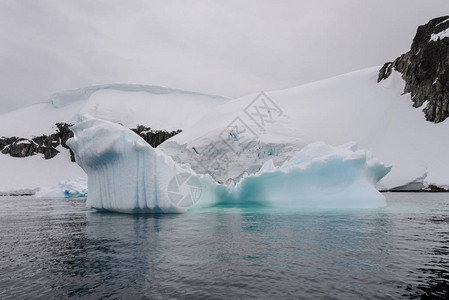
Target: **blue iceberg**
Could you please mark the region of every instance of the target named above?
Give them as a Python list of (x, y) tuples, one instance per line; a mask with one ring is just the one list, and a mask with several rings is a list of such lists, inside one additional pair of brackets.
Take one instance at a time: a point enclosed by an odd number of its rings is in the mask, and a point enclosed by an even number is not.
[[(168, 156), (148, 144), (139, 136), (125, 127), (118, 124), (85, 116), (82, 121), (71, 128), (75, 135), (67, 143), (74, 152), (76, 161), (88, 176), (88, 191), (87, 206), (100, 210), (104, 210), (128, 213), (176, 213), (185, 212), (187, 208), (199, 202), (204, 204), (215, 201), (215, 190), (216, 184), (209, 175), (197, 175), (187, 166), (177, 164)], [(181, 196), (188, 192), (191, 199)], [(199, 194), (195, 189), (201, 186)]]
[(304, 148), (281, 166), (274, 166), (273, 161), (267, 161), (257, 173), (245, 176), (236, 183), (232, 182), (227, 185), (216, 183), (209, 174), (197, 174), (189, 166), (176, 163), (171, 157), (147, 144), (141, 137), (123, 126), (107, 121), (85, 116), (72, 128), (75, 136), (67, 142), (73, 151), (77, 162), (88, 175), (88, 191), (87, 206), (95, 209), (128, 213), (181, 213), (191, 209), (223, 204), (238, 205), (256, 204), (276, 207), (297, 208), (368, 208), (385, 206), (385, 198), (375, 187), (376, 183), (392, 169), (377, 161), (370, 152), (358, 149), (354, 143), (337, 146), (315, 143)]
[[(320, 142), (316, 142), (305, 147), (293, 157), (276, 168), (272, 160), (268, 160), (257, 173), (243, 177), (236, 185), (229, 185), (226, 192), (222, 192), (219, 201), (230, 203), (257, 203), (270, 206), (297, 209), (302, 208), (372, 208), (386, 205), (385, 197), (375, 188), (375, 184), (390, 171), (392, 167), (387, 167), (373, 157), (372, 153), (364, 150), (358, 150), (355, 142), (336, 147)], [(220, 186), (217, 190), (223, 190)]]
[(61, 180), (57, 186), (47, 187), (40, 188), (40, 190), (36, 192), (35, 196), (39, 198), (82, 198), (87, 197), (88, 189), (88, 184), (86, 178), (73, 178), (69, 179)]

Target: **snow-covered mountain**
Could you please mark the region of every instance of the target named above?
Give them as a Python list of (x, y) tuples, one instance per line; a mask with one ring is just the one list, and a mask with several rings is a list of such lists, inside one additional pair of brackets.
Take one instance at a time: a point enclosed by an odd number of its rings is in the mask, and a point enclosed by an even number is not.
[[(449, 131), (447, 89), (449, 36), (444, 34), (449, 26), (449, 16), (433, 20), (418, 29), (411, 51), (387, 65), (362, 70), (290, 89), (257, 93), (233, 100), (221, 97), (151, 86), (113, 84), (93, 87), (54, 94), (47, 102), (0, 115), (0, 136), (30, 137), (54, 132), (55, 122), (75, 123), (78, 115), (88, 114), (96, 118), (119, 123), (129, 128), (144, 125), (154, 129), (175, 130), (182, 129), (180, 133), (158, 147), (177, 162), (188, 163), (196, 173), (210, 173), (219, 183), (239, 179), (245, 174), (257, 172), (267, 160), (272, 159), (279, 166), (308, 144), (319, 141), (335, 146), (351, 142), (371, 151), (377, 158), (392, 166), (392, 170), (378, 185), (379, 189), (419, 190), (433, 186), (449, 189), (449, 157), (445, 153), (449, 147), (447, 135)], [(61, 147), (59, 150), (67, 155), (58, 155), (50, 160), (43, 160), (40, 154), (22, 159), (0, 154), (0, 192), (24, 188), (32, 188), (56, 185), (59, 180), (86, 176), (77, 165), (69, 161), (68, 150)]]
[[(143, 123), (153, 126), (152, 117), (161, 128), (181, 128), (183, 132), (163, 143), (159, 148), (173, 157), (176, 161), (189, 163), (197, 173), (211, 173), (216, 180), (223, 182), (241, 177), (244, 172), (256, 172), (269, 158), (279, 165), (305, 146), (316, 141), (337, 145), (352, 141), (357, 142), (360, 147), (371, 150), (376, 157), (393, 167), (391, 172), (381, 182), (380, 189), (389, 189), (405, 186), (411, 189), (429, 185), (449, 187), (448, 156), (443, 154), (449, 147), (447, 136), (449, 125), (447, 121), (436, 124), (426, 121), (421, 109), (413, 108), (409, 93), (402, 95), (405, 83), (400, 74), (394, 71), (390, 77), (377, 84), (379, 66), (294, 88), (251, 95), (230, 101), (219, 98), (202, 95), (184, 95), (178, 92), (172, 99), (166, 94), (162, 97), (149, 95), (146, 103), (142, 92), (132, 92), (99, 90), (86, 99), (67, 104), (59, 108), (50, 103), (41, 104), (1, 116), (1, 124), (7, 124), (7, 120), (15, 121), (22, 133), (42, 133), (46, 129), (51, 130), (51, 123), (58, 121), (58, 110), (60, 120), (73, 121), (77, 111), (94, 113), (95, 117), (131, 125)], [(38, 156), (19, 159), (0, 154), (1, 174), (2, 179), (0, 191), (54, 185), (60, 180), (70, 177), (86, 176), (77, 165), (69, 161), (68, 156), (60, 155), (50, 160), (45, 160)], [(34, 123), (27, 119), (28, 125), (21, 126), (12, 116), (34, 116)], [(120, 112), (140, 109), (139, 119), (130, 119), (131, 114)], [(182, 111), (176, 110), (176, 104), (186, 101)], [(148, 104), (148, 116), (144, 112), (144, 108), (136, 103)], [(9, 122), (10, 135), (13, 128)], [(188, 118), (198, 120), (186, 122)], [(167, 115), (166, 120), (160, 115)]]
[(256, 172), (269, 157), (280, 164), (306, 145), (316, 141), (322, 141), (332, 145), (355, 141), (363, 148), (370, 149), (376, 157), (393, 166), (392, 170), (378, 185), (378, 189), (393, 189), (412, 190), (437, 187), (449, 189), (448, 157), (445, 152), (449, 145), (448, 132), (449, 96), (449, 16), (434, 19), (419, 27), (410, 51), (383, 66), (359, 71), (299, 87), (240, 98), (215, 108), (196, 124), (179, 135), (165, 142), (161, 147), (178, 161), (189, 162), (196, 171), (212, 173), (218, 181), (224, 181), (241, 177), (246, 172)]

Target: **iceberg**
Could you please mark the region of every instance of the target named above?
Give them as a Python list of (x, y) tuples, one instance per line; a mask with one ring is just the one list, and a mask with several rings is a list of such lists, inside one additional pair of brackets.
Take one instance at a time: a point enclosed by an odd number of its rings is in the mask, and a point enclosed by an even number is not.
[(381, 207), (386, 205), (385, 197), (375, 188), (375, 184), (392, 170), (372, 156), (371, 152), (364, 150), (358, 150), (356, 143), (349, 143), (336, 147), (328, 145), (322, 142), (316, 142), (305, 147), (290, 159), (286, 161), (280, 166), (276, 167), (272, 160), (268, 160), (257, 173), (243, 177), (236, 185), (230, 185), (227, 191), (219, 201), (239, 203), (257, 203), (271, 206), (296, 209), (301, 208), (369, 208)]
[(87, 197), (88, 190), (87, 181), (85, 178), (79, 178), (67, 179), (59, 182), (58, 186), (40, 188), (36, 193), (35, 196), (39, 198), (78, 198)]
[(215, 191), (216, 183), (209, 175), (198, 175), (187, 166), (178, 164), (160, 150), (153, 148), (139, 136), (124, 126), (84, 115), (79, 123), (72, 127), (75, 136), (66, 142), (74, 152), (76, 161), (88, 176), (88, 191), (87, 206), (95, 209), (128, 213), (178, 213), (185, 212), (189, 206), (204, 204), (215, 201)]
[(290, 208), (368, 208), (385, 206), (385, 197), (375, 188), (375, 184), (389, 172), (391, 168), (378, 161), (369, 151), (357, 149), (356, 143), (333, 146), (318, 142), (308, 145), (280, 166), (275, 166), (272, 160), (267, 161), (258, 172), (242, 177), (237, 183), (219, 184), (208, 174), (197, 174), (187, 165), (179, 164), (160, 150), (151, 147), (138, 135), (121, 125), (84, 115), (72, 129), (75, 135), (67, 143), (74, 152), (77, 163), (88, 174), (88, 191), (87, 206), (95, 209), (128, 213), (181, 213), (191, 209), (219, 205), (259, 205)]

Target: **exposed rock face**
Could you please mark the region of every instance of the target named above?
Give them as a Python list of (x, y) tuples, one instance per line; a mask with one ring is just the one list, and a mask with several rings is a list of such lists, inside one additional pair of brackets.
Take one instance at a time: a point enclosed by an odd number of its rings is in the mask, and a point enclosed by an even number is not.
[(135, 129), (130, 129), (133, 131), (143, 138), (144, 140), (154, 148), (158, 146), (166, 140), (182, 132), (182, 130), (171, 131), (171, 132), (160, 130), (153, 131), (151, 128), (143, 126), (144, 125), (140, 125)]
[(66, 143), (69, 138), (73, 137), (73, 133), (70, 128), (74, 124), (61, 123), (57, 123), (55, 124), (58, 130), (59, 138), (61, 142), (61, 146), (67, 149), (69, 149), (70, 154), (70, 158), (72, 162), (75, 162), (75, 156), (72, 150), (68, 147)]
[(378, 82), (389, 77), (393, 69), (399, 71), (406, 83), (404, 93), (411, 93), (411, 97), (415, 107), (420, 107), (425, 103), (427, 104), (423, 110), (428, 121), (438, 123), (444, 121), (449, 115), (449, 110), (448, 106), (449, 98), (449, 16), (434, 19), (425, 25), (419, 26), (410, 51), (400, 56), (393, 62), (386, 63), (381, 69), (379, 73)]
[(59, 145), (70, 150), (72, 161), (74, 161), (74, 156), (72, 152), (65, 143), (73, 134), (70, 129), (73, 124), (60, 123), (55, 124), (57, 128), (57, 132), (48, 136), (44, 135), (29, 139), (14, 137), (5, 138), (5, 137), (0, 138), (0, 149), (3, 154), (8, 154), (14, 157), (26, 157), (38, 154), (43, 154), (45, 159), (50, 159), (56, 156), (60, 152), (56, 149)]
[[(50, 159), (56, 156), (59, 152), (56, 148), (60, 145), (70, 151), (70, 157), (72, 162), (75, 162), (74, 152), (65, 144), (69, 138), (73, 137), (73, 133), (70, 128), (74, 124), (60, 123), (56, 123), (55, 125), (57, 129), (56, 133), (49, 135), (50, 136), (44, 135), (28, 139), (16, 137), (4, 137), (0, 138), (0, 151), (4, 154), (8, 154), (14, 157), (26, 157), (38, 154), (43, 154), (45, 159)], [(136, 129), (131, 129), (139, 135), (149, 144), (153, 147), (156, 147), (166, 140), (181, 132), (181, 130), (172, 131), (170, 132), (161, 130), (153, 131), (151, 128), (139, 125)]]

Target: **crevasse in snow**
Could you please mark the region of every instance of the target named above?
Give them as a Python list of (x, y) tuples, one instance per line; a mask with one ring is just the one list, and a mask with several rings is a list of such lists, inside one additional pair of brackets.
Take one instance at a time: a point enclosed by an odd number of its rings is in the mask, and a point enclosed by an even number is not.
[(337, 147), (330, 146), (323, 143), (314, 143), (304, 148), (281, 166), (274, 166), (272, 161), (267, 161), (258, 172), (241, 178), (237, 184), (232, 183), (227, 186), (216, 183), (210, 175), (198, 175), (187, 166), (176, 163), (159, 149), (154, 149), (133, 132), (118, 124), (85, 116), (73, 127), (74, 137), (67, 142), (74, 152), (78, 163), (88, 175), (88, 184), (89, 192), (87, 205), (96, 209), (132, 213), (175, 213), (184, 212), (188, 209), (220, 204), (241, 205), (253, 204), (277, 207), (298, 208), (310, 207), (335, 208), (377, 207), (385, 205), (385, 197), (375, 189), (375, 184), (391, 170), (375, 159), (369, 152), (357, 149), (356, 144), (347, 144)]

